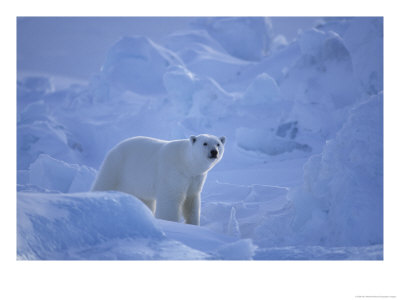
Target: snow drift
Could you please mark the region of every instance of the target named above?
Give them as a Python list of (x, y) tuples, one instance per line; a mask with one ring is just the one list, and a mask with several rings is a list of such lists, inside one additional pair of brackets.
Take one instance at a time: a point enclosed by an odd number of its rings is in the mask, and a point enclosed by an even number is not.
[(304, 183), (300, 190), (292, 192), (291, 197), (295, 206), (295, 216), (293, 227), (296, 230), (300, 229), (298, 236), (312, 243), (331, 245), (371, 245), (383, 243), (383, 102), (383, 98), (380, 94), (353, 108), (347, 121), (337, 135), (335, 139), (328, 141), (322, 153), (312, 157), (304, 167)]
[(108, 260), (113, 259), (128, 260), (171, 259), (175, 260), (188, 259), (250, 259), (254, 256), (255, 247), (250, 240), (239, 240), (219, 235), (195, 226), (156, 220), (146, 206), (139, 200), (127, 194), (116, 192), (75, 193), (74, 194), (32, 193), (20, 192), (18, 196), (18, 219), (17, 254), (19, 259), (48, 260), (68, 260), (73, 259), (96, 260)]

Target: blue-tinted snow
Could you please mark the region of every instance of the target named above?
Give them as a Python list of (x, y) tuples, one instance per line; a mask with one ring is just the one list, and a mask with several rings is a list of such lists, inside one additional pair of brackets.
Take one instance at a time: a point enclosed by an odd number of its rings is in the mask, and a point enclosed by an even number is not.
[[(20, 18), (18, 22), (17, 142), (18, 196), (18, 258), (23, 259), (307, 259), (383, 259), (383, 18), (363, 18), (321, 19), (312, 29), (310, 17), (299, 24), (300, 19), (278, 18), (274, 29), (274, 18), (187, 18), (120, 18)], [(166, 139), (184, 138), (204, 132), (228, 137), (224, 158), (209, 174), (202, 195), (201, 227), (158, 220), (134, 197), (120, 193), (89, 193), (90, 186), (107, 151), (124, 138), (140, 135)], [(281, 34), (297, 25), (304, 30), (286, 37)], [(35, 53), (49, 53), (41, 65)], [(64, 52), (57, 51), (56, 41), (60, 42)], [(33, 36), (41, 36), (32, 43)]]

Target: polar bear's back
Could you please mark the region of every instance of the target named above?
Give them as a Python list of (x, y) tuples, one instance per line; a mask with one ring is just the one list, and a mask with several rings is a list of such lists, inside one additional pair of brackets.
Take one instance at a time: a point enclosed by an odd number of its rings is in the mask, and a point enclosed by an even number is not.
[(156, 152), (164, 145), (169, 142), (163, 140), (147, 137), (138, 136), (138, 137), (129, 138), (123, 141), (112, 149), (111, 151), (118, 151), (124, 155), (129, 157), (133, 156), (131, 151), (135, 152), (136, 157), (140, 157), (145, 158), (152, 155)]
[(155, 183), (160, 149), (168, 142), (161, 140), (145, 137), (134, 137), (123, 141), (112, 149), (107, 155), (100, 170), (92, 190), (116, 190), (121, 191), (135, 195), (140, 198), (149, 199), (154, 197)]

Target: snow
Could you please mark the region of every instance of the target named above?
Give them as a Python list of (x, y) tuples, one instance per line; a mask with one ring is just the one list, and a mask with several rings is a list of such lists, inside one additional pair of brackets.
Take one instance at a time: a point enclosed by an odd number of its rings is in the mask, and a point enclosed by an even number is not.
[(271, 25), (268, 19), (264, 18), (253, 18), (234, 17), (230, 18), (200, 18), (195, 24), (201, 28), (205, 28), (210, 35), (221, 44), (222, 47), (230, 54), (236, 57), (247, 60), (260, 60), (269, 50), (271, 42)]
[[(337, 134), (335, 139), (328, 141), (322, 153), (311, 158), (305, 166), (304, 177), (304, 184), (299, 192), (292, 195), (296, 211), (296, 215), (293, 226), (306, 228), (298, 237), (305, 236), (308, 241), (313, 240), (319, 243), (330, 245), (373, 245), (383, 243), (383, 204), (381, 200), (383, 196), (383, 95), (379, 94), (357, 106), (351, 111), (348, 119), (341, 130)], [(315, 224), (306, 224), (315, 222)]]
[[(170, 257), (176, 253), (177, 258), (193, 259), (206, 258), (203, 252), (193, 250), (177, 242), (168, 240), (157, 224), (151, 213), (140, 200), (121, 193), (107, 192), (108, 193), (60, 194), (30, 194), (20, 193), (18, 197), (18, 258), (23, 259), (49, 259), (54, 260), (77, 259), (161, 259), (165, 256)], [(183, 256), (178, 256), (179, 252)]]
[(382, 71), (383, 59), (383, 22), (378, 18), (370, 18), (366, 17), (362, 18), (337, 20), (321, 25), (321, 29), (326, 30), (331, 30), (330, 27), (334, 26), (337, 32), (341, 37), (352, 55), (354, 71), (357, 75), (357, 79), (360, 83), (365, 93), (370, 94), (376, 94), (383, 89), (383, 75)]
[(232, 207), (228, 224), (227, 233), (228, 235), (240, 238), (241, 235), (239, 223), (236, 217), (236, 211), (235, 207)]
[(238, 146), (246, 150), (257, 151), (267, 154), (271, 156), (278, 155), (287, 152), (291, 152), (295, 150), (298, 150), (306, 152), (311, 152), (311, 147), (305, 144), (300, 144), (296, 142), (282, 138), (274, 133), (269, 132), (266, 130), (255, 129), (239, 128), (236, 133), (236, 138), (238, 142)]
[(68, 164), (65, 162), (57, 160), (46, 154), (41, 154), (34, 163), (31, 164), (29, 170), (29, 182), (34, 185), (47, 189), (67, 193), (84, 192), (89, 190), (96, 176), (96, 171), (92, 168), (76, 164)]
[(108, 52), (105, 62), (102, 67), (102, 73), (105, 81), (117, 89), (128, 90), (142, 94), (159, 93), (164, 91), (162, 80), (163, 75), (169, 66), (182, 65), (180, 58), (170, 51), (153, 42), (146, 37), (139, 36), (133, 37), (124, 37), (114, 44)]
[(31, 76), (26, 76), (17, 81), (17, 99), (18, 99), (17, 103), (19, 107), (23, 108), (28, 104), (34, 102), (38, 100), (47, 93), (52, 91), (53, 89), (52, 85), (48, 77), (43, 77), (36, 76), (29, 77)]
[[(151, 28), (142, 35), (117, 28), (119, 22), (95, 18), (78, 20), (66, 18), (51, 19), (52, 32), (64, 32), (67, 25), (82, 27), (82, 31), (67, 37), (71, 42), (60, 45), (66, 49), (76, 47), (80, 38), (95, 41), (96, 32), (84, 26), (101, 27), (109, 45), (99, 42), (103, 67), (89, 71), (87, 65), (71, 64), (69, 60), (58, 59), (59, 73), (44, 64), (42, 70), (25, 55), (18, 58), (17, 103), (17, 155), (18, 259), (76, 259), (175, 260), (180, 259), (255, 260), (382, 260), (383, 254), (383, 18), (323, 18), (315, 28), (305, 28), (293, 38), (274, 31), (274, 18), (230, 18), (200, 18), (154, 39), (148, 32), (168, 21), (150, 17)], [(93, 193), (89, 191), (105, 154), (124, 138), (141, 135), (165, 139), (179, 139), (203, 133), (227, 137), (224, 158), (209, 174), (202, 193), (201, 227), (155, 219), (144, 205), (133, 196), (117, 192)], [(29, 50), (21, 48), (28, 44), (27, 23), (40, 30), (42, 18), (24, 18), (18, 25), (19, 54)], [(44, 34), (36, 47), (47, 47)], [(76, 76), (81, 67), (83, 74), (93, 74), (83, 79)], [(130, 24), (127, 18), (120, 26)], [(85, 47), (97, 47), (88, 43)]]
[(255, 104), (275, 102), (280, 100), (280, 89), (275, 80), (270, 76), (266, 73), (261, 73), (263, 74), (258, 75), (246, 90), (243, 97), (247, 104)]
[(109, 259), (132, 260), (167, 259), (181, 260), (212, 259), (250, 259), (253, 255), (254, 246), (250, 240), (239, 240), (214, 233), (205, 228), (181, 224), (155, 219), (149, 210), (141, 201), (130, 195), (118, 192), (72, 193), (66, 194), (62, 193), (31, 193), (19, 192), (18, 197), (18, 244), (17, 253), (19, 259), (48, 260), (68, 260), (73, 259), (96, 260)]

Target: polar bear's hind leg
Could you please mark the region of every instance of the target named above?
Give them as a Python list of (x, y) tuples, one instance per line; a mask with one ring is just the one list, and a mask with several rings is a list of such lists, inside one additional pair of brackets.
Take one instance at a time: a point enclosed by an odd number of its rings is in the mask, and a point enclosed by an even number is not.
[(154, 200), (150, 200), (140, 199), (151, 211), (153, 214), (154, 215), (155, 215), (156, 209), (156, 201)]
[(119, 165), (119, 160), (114, 158), (115, 154), (111, 151), (101, 166), (94, 183), (91, 189), (93, 191), (102, 191), (117, 190), (117, 185), (120, 175), (117, 171), (120, 169), (115, 165)]

